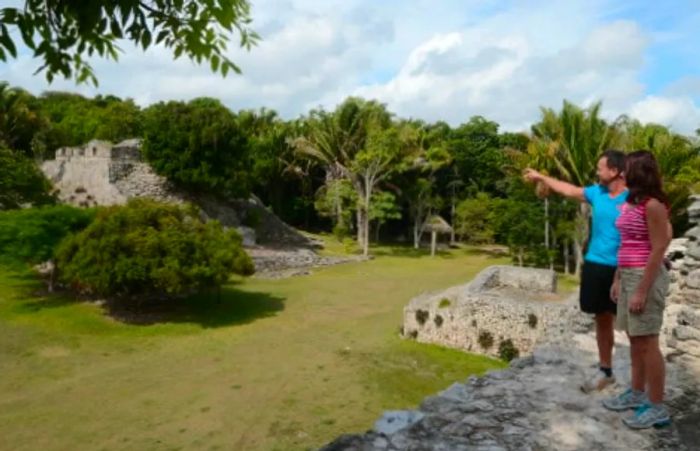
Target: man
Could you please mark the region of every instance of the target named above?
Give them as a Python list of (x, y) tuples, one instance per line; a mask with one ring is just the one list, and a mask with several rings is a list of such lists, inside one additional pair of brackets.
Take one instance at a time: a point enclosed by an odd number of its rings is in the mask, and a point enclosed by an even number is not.
[(614, 344), (614, 326), (616, 311), (616, 305), (611, 298), (610, 294), (617, 266), (617, 255), (620, 244), (620, 236), (615, 223), (627, 198), (627, 190), (622, 174), (626, 157), (620, 150), (606, 150), (597, 162), (597, 176), (600, 183), (583, 188), (544, 175), (532, 169), (527, 169), (525, 175), (526, 180), (540, 183), (549, 189), (566, 197), (591, 204), (592, 210), (592, 224), (589, 242), (583, 265), (580, 294), (581, 311), (595, 315), (596, 336), (599, 355), (599, 366), (591, 376), (585, 380), (581, 387), (584, 392), (600, 390), (615, 382), (612, 367), (612, 356)]

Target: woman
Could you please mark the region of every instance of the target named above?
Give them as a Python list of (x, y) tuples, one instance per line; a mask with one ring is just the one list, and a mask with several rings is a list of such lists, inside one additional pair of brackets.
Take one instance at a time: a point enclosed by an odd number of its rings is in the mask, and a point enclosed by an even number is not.
[(635, 430), (670, 425), (670, 416), (663, 404), (665, 377), (665, 366), (659, 343), (659, 336), (669, 281), (668, 272), (664, 265), (665, 252), (671, 239), (668, 199), (662, 188), (662, 182), (657, 161), (649, 151), (640, 150), (630, 153), (627, 158), (624, 175), (629, 192), (628, 197), (616, 222), (621, 238), (621, 243), (618, 253), (618, 268), (610, 296), (618, 302), (616, 328), (626, 331), (630, 339), (632, 371), (630, 388), (623, 393), (603, 402), (606, 408), (616, 411), (636, 409), (633, 415), (622, 420), (626, 425)]

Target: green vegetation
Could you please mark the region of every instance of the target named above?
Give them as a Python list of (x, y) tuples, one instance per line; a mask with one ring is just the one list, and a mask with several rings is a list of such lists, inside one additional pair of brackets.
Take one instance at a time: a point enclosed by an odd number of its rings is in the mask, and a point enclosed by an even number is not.
[(93, 56), (117, 60), (120, 49), (118, 41), (126, 40), (145, 50), (154, 45), (160, 45), (172, 51), (175, 59), (183, 55), (196, 63), (209, 62), (212, 71), (225, 75), (230, 71), (240, 71), (237, 65), (227, 57), (227, 45), (232, 35), (240, 39), (240, 46), (248, 49), (257, 42), (259, 36), (249, 28), (251, 20), (249, 2), (245, 0), (219, 0), (215, 2), (196, 0), (153, 0), (147, 3), (135, 0), (95, 0), (88, 2), (46, 2), (39, 0), (25, 0), (23, 7), (8, 7), (0, 10), (0, 61), (5, 61), (10, 57), (17, 58), (17, 45), (20, 35), (23, 42), (42, 63), (37, 72), (44, 72), (49, 83), (57, 74), (67, 78), (74, 77), (78, 82), (91, 81), (97, 85), (97, 80), (87, 58)]
[(0, 147), (0, 210), (17, 209), (24, 205), (39, 205), (53, 202), (53, 198), (50, 194), (51, 184), (31, 159), (19, 152), (6, 149)]
[(378, 248), (381, 255), (371, 262), (330, 267), (307, 277), (280, 280), (236, 279), (223, 287), (220, 295), (204, 294), (180, 300), (150, 325), (129, 325), (112, 319), (96, 304), (77, 302), (62, 295), (47, 297), (34, 295), (39, 285), (27, 273), (0, 272), (0, 362), (0, 434), (9, 449), (69, 448), (83, 442), (99, 449), (233, 448), (252, 450), (298, 450), (317, 447), (343, 433), (366, 430), (383, 410), (416, 406), (424, 397), (471, 375), (504, 366), (498, 361), (401, 339), (396, 331), (404, 304), (415, 294), (465, 282), (486, 266), (505, 261), (471, 249), (455, 251), (433, 259), (426, 256), (411, 256), (406, 248)]
[(251, 275), (254, 269), (251, 260), (242, 248), (242, 239), (235, 230), (224, 230), (217, 221), (203, 223), (195, 207), (171, 205), (144, 199), (133, 199), (126, 205), (101, 209), (92, 223), (84, 230), (62, 241), (56, 253), (56, 263), (61, 281), (78, 291), (100, 296), (132, 298), (142, 302), (155, 296), (176, 295), (220, 287), (232, 274)]
[(237, 124), (235, 115), (216, 99), (201, 98), (186, 102), (158, 103), (145, 110), (144, 137), (143, 155), (155, 170), (180, 186), (195, 192), (209, 192), (224, 197), (246, 197), (249, 193), (248, 159), (246, 153), (246, 137)]
[(515, 358), (519, 357), (519, 350), (516, 348), (511, 339), (507, 339), (500, 342), (498, 352), (500, 358), (505, 361), (509, 362)]
[(494, 344), (494, 338), (491, 332), (487, 331), (481, 331), (479, 334), (477, 341), (483, 350), (487, 350), (491, 348)]
[(83, 209), (62, 205), (26, 209), (0, 212), (0, 262), (11, 265), (36, 264), (52, 259), (56, 248), (63, 239), (70, 234), (84, 229), (94, 218), (95, 210)]
[(450, 306), (451, 304), (451, 303), (450, 299), (445, 298), (441, 299), (441, 300), (439, 304), (439, 308), (446, 308)]

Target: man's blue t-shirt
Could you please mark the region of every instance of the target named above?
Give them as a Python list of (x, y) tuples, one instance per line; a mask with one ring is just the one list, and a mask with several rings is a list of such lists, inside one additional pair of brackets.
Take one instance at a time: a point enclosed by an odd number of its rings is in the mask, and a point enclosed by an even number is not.
[(586, 200), (592, 207), (592, 224), (589, 242), (585, 260), (591, 262), (611, 266), (617, 266), (617, 254), (620, 244), (620, 235), (615, 223), (627, 198), (627, 190), (612, 198), (607, 187), (600, 185), (592, 185), (584, 188), (584, 196)]

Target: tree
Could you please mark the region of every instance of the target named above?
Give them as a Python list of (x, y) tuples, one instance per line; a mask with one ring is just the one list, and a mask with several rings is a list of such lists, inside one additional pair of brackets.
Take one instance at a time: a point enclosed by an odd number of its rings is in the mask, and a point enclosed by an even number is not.
[(208, 98), (200, 98), (187, 102), (172, 102), (156, 104), (145, 110), (143, 155), (156, 172), (166, 177), (177, 185), (191, 192), (211, 194), (226, 198), (248, 196), (250, 188), (250, 164), (248, 159), (247, 142), (246, 137), (240, 128), (234, 114), (217, 100)]
[(11, 87), (5, 82), (0, 82), (0, 146), (4, 146), (21, 152), (28, 156), (33, 156), (40, 151), (41, 145), (34, 139), (44, 131), (48, 124), (46, 119), (39, 110), (34, 97), (22, 89)]
[(700, 183), (700, 149), (695, 148), (689, 138), (672, 132), (669, 128), (656, 124), (642, 124), (638, 121), (623, 116), (618, 121), (623, 132), (623, 147), (629, 151), (641, 149), (648, 149), (655, 155), (664, 179), (664, 187), (668, 194), (671, 205), (671, 220), (674, 227), (674, 232), (679, 236), (683, 234), (688, 227), (686, 210), (689, 205), (689, 196), (692, 192), (693, 186)]
[(433, 127), (429, 127), (419, 122), (406, 121), (402, 125), (413, 132), (406, 137), (407, 143), (412, 149), (414, 157), (401, 182), (403, 189), (403, 196), (408, 204), (409, 213), (412, 223), (414, 248), (418, 249), (427, 222), (434, 212), (442, 207), (442, 200), (438, 192), (436, 184), (436, 174), (452, 162), (445, 141), (449, 133), (448, 125), (439, 123)]
[(36, 72), (44, 72), (49, 83), (59, 74), (66, 78), (74, 77), (79, 82), (91, 81), (97, 85), (97, 79), (91, 66), (86, 59), (94, 54), (100, 57), (117, 60), (119, 52), (118, 40), (126, 40), (145, 49), (159, 44), (172, 51), (176, 60), (183, 54), (196, 63), (208, 62), (212, 70), (225, 76), (229, 71), (240, 72), (240, 68), (226, 56), (227, 43), (233, 35), (238, 34), (240, 46), (249, 49), (259, 40), (258, 35), (251, 28), (250, 3), (246, 0), (122, 0), (60, 1), (25, 0), (23, 8), (6, 7), (0, 10), (0, 60), (7, 61), (8, 57), (17, 58), (16, 36), (21, 36), (22, 41), (42, 63)]
[(317, 191), (316, 198), (314, 205), (317, 211), (321, 216), (331, 218), (333, 226), (333, 233), (340, 240), (349, 233), (352, 216), (356, 209), (358, 203), (357, 199), (357, 195), (351, 183), (345, 179), (338, 179), (326, 183)]
[(351, 183), (357, 196), (357, 210), (356, 217), (358, 242), (366, 256), (369, 251), (369, 212), (371, 205), (371, 197), (378, 185), (394, 172), (402, 170), (407, 162), (406, 153), (409, 147), (405, 145), (409, 129), (394, 127), (385, 106), (374, 101), (367, 101), (357, 98), (348, 98), (331, 113), (321, 110), (312, 111), (307, 121), (306, 134), (291, 141), (298, 155), (316, 162), (324, 168), (327, 184), (339, 180), (346, 180)]
[(369, 220), (375, 223), (375, 241), (378, 243), (381, 226), (390, 220), (394, 220), (401, 219), (402, 215), (397, 202), (396, 197), (393, 193), (386, 191), (380, 191), (373, 193), (369, 213)]
[(360, 221), (364, 235), (361, 242), (363, 249), (363, 255), (367, 256), (369, 252), (369, 227), (372, 196), (380, 183), (385, 180), (391, 173), (404, 171), (409, 163), (405, 150), (411, 149), (403, 144), (409, 142), (406, 135), (412, 132), (404, 127), (400, 129), (378, 123), (371, 123), (369, 127), (366, 147), (359, 151), (352, 165), (351, 173), (355, 174), (355, 186), (359, 198), (358, 207)]
[(42, 94), (37, 100), (39, 109), (49, 123), (41, 137), (42, 144), (46, 150), (52, 152), (61, 147), (81, 145), (93, 139), (101, 139), (110, 141), (115, 143), (128, 138), (141, 137), (143, 132), (143, 115), (141, 110), (131, 98), (123, 100), (114, 96), (103, 96), (99, 95), (93, 98), (87, 98), (77, 94), (62, 92), (49, 91)]
[[(542, 116), (540, 122), (532, 126), (532, 141), (531, 146), (554, 163), (554, 176), (578, 186), (591, 185), (595, 180), (596, 167), (597, 161), (604, 150), (612, 147), (620, 141), (620, 135), (616, 124), (609, 125), (600, 117), (601, 103), (599, 102), (586, 109), (581, 108), (565, 100), (562, 109), (558, 112), (548, 108), (541, 108)], [(574, 237), (576, 264), (576, 274), (580, 274), (583, 261), (583, 243), (587, 239), (590, 210), (587, 204), (581, 203), (576, 220), (576, 232)]]
[(487, 193), (480, 192), (474, 197), (465, 199), (457, 205), (456, 222), (457, 233), (469, 243), (478, 244), (487, 244), (493, 242), (495, 231), (493, 225), (493, 215), (495, 203)]
[(33, 205), (49, 204), (54, 202), (54, 197), (50, 194), (51, 184), (40, 170), (32, 159), (19, 152), (0, 147), (0, 210), (17, 209), (26, 204)]
[(465, 185), (474, 185), (476, 190), (494, 194), (500, 191), (503, 178), (502, 166), (507, 163), (507, 155), (503, 152), (498, 133), (498, 124), (479, 116), (474, 116), (466, 123), (452, 130), (447, 144), (447, 148), (461, 179)]
[(227, 281), (232, 274), (251, 275), (254, 270), (253, 263), (242, 247), (242, 239), (234, 229), (225, 230), (217, 221), (203, 222), (199, 212), (194, 206), (165, 204), (146, 199), (131, 199), (127, 205), (109, 207), (100, 210), (92, 223), (82, 231), (63, 240), (56, 251), (56, 264), (61, 280), (77, 291), (104, 296), (147, 300), (164, 295), (171, 297), (205, 289), (216, 288)]

